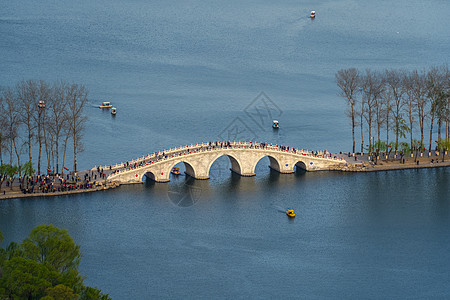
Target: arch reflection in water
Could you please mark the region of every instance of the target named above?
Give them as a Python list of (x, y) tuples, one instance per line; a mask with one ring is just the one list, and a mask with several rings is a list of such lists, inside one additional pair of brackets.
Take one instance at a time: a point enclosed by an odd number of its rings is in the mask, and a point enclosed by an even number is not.
[[(209, 171), (210, 181), (213, 183), (218, 182), (222, 182), (226, 179), (230, 177), (230, 173), (233, 173), (229, 170), (233, 168), (232, 164), (232, 160), (236, 161), (235, 160), (235, 159), (225, 155), (223, 155), (218, 158), (212, 162), (212, 163), (209, 167)], [(239, 165), (238, 165), (234, 167), (237, 169), (241, 169)]]
[(186, 177), (185, 179), (174, 184), (170, 184), (167, 194), (168, 198), (174, 205), (182, 207), (188, 207), (193, 205), (202, 199), (206, 198), (210, 190), (208, 181), (202, 181), (196, 180), (191, 177)]

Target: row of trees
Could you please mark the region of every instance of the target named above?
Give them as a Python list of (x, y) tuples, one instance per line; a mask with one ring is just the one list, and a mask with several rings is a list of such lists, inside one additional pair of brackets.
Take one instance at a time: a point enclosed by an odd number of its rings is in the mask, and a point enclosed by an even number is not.
[(26, 153), (28, 162), (33, 166), (33, 147), (37, 146), (37, 172), (41, 175), (42, 153), (45, 153), (47, 169), (54, 173), (64, 173), (64, 169), (60, 165), (62, 155), (62, 166), (65, 166), (66, 153), (70, 142), (72, 142), (73, 150), (73, 170), (77, 171), (77, 153), (82, 151), (82, 137), (86, 121), (84, 110), (87, 103), (87, 90), (83, 85), (73, 84), (61, 81), (50, 84), (44, 81), (27, 80), (19, 82), (14, 88), (7, 87), (0, 96), (0, 162), (2, 166), (7, 159), (5, 155), (9, 155), (9, 165), (12, 167), (15, 160), (20, 175), (22, 165), (21, 160), (21, 154)]
[[(12, 242), (5, 248), (0, 248), (0, 299), (44, 299), (49, 300), (68, 299), (105, 300), (112, 299), (106, 294), (102, 294), (99, 289), (87, 286), (83, 282), (84, 278), (79, 274), (78, 269), (81, 257), (80, 246), (75, 243), (66, 230), (60, 229), (52, 225), (39, 225), (31, 231), (30, 235), (20, 244)], [(0, 245), (4, 239), (0, 231)]]
[[(400, 148), (399, 139), (409, 137), (410, 143), (407, 148), (423, 151), (425, 146), (424, 135), (426, 122), (429, 124), (429, 139), (428, 150), (432, 151), (433, 133), (436, 124), (438, 137), (437, 148), (441, 148), (448, 142), (449, 136), (450, 108), (450, 78), (448, 66), (444, 65), (421, 71), (415, 70), (409, 71), (392, 69), (378, 72), (367, 69), (363, 72), (353, 68), (339, 70), (335, 75), (337, 85), (340, 89), (339, 95), (346, 99), (349, 108), (348, 113), (352, 123), (353, 153), (355, 153), (355, 132), (360, 126), (361, 146), (361, 152), (364, 152), (364, 137), (366, 132), (368, 139), (369, 153), (374, 150), (380, 151), (380, 146), (385, 145), (396, 151)], [(377, 142), (372, 145), (373, 129), (377, 134)], [(389, 142), (389, 133), (395, 134), (395, 141)], [(415, 129), (420, 135), (419, 139), (414, 139)], [(381, 141), (381, 134), (385, 134), (386, 141)], [(445, 128), (445, 140), (442, 135), (442, 128)]]

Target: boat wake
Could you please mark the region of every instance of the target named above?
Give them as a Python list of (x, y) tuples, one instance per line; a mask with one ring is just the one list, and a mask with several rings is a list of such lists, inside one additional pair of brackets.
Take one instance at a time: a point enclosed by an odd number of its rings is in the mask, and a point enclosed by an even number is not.
[(279, 206), (275, 206), (274, 204), (274, 207), (277, 211), (282, 213), (286, 213), (287, 209), (286, 207), (286, 209)]

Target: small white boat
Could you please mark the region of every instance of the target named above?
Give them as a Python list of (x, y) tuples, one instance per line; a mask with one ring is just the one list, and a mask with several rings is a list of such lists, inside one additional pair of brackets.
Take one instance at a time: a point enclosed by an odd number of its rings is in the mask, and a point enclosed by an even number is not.
[(279, 122), (277, 120), (273, 120), (273, 122), (272, 126), (274, 129), (278, 129), (279, 127)]
[(42, 100), (41, 99), (38, 103), (38, 107), (41, 108), (45, 108), (45, 102)]
[(112, 115), (116, 115), (116, 108), (114, 107), (112, 107), (111, 112)]
[(311, 18), (315, 18), (316, 11), (315, 13), (314, 9), (312, 12), (311, 10), (310, 17)]
[(102, 104), (98, 107), (101, 108), (112, 108), (112, 106), (110, 102), (102, 102)]

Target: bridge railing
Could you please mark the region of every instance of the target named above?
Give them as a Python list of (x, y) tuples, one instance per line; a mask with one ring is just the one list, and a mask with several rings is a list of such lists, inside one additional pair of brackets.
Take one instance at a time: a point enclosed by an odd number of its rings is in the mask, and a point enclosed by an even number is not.
[[(160, 160), (171, 158), (178, 156), (200, 152), (209, 151), (220, 150), (224, 148), (227, 149), (231, 147), (227, 146), (223, 147), (204, 145), (204, 144), (200, 147), (194, 147), (190, 148), (183, 147), (171, 149), (161, 152), (155, 153), (151, 155), (147, 155), (137, 159), (130, 161), (126, 163), (115, 164), (114, 166), (100, 166), (99, 168), (104, 169), (119, 169), (123, 168), (134, 169), (134, 166), (142, 165), (147, 159), (151, 163), (153, 163), (155, 159)], [(232, 148), (235, 149), (251, 149), (249, 148), (258, 149), (262, 149), (274, 151), (287, 152), (294, 154), (303, 155), (309, 156), (317, 158), (322, 158), (336, 160), (342, 160), (342, 158), (332, 157), (325, 154), (322, 151), (314, 153), (314, 152), (308, 150), (288, 149), (281, 149), (275, 145), (265, 146), (256, 145), (234, 144)], [(94, 167), (93, 170), (98, 168), (97, 167)]]

